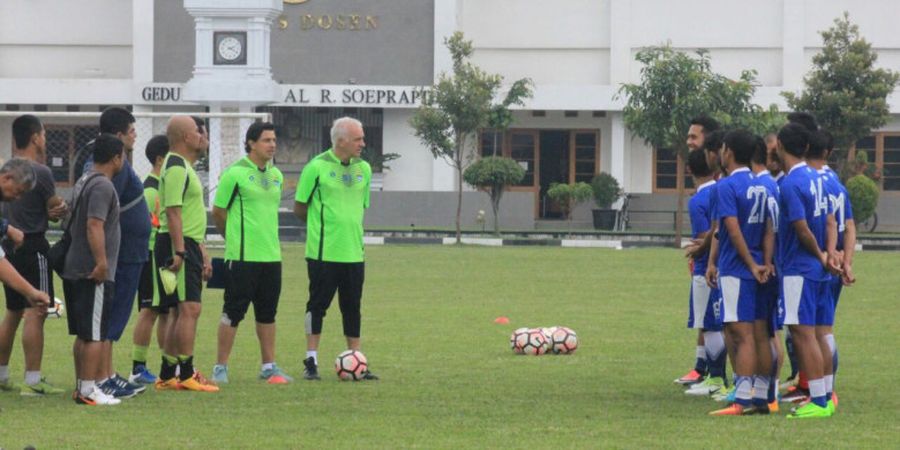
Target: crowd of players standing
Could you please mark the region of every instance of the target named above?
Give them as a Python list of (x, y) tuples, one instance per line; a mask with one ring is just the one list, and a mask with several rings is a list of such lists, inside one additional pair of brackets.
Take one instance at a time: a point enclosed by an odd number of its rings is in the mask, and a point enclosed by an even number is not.
[[(687, 139), (689, 150), (688, 162), (697, 190), (689, 203), (693, 242), (687, 249), (692, 275), (688, 328), (698, 329), (695, 368), (674, 382), (688, 386), (687, 395), (710, 396), (727, 403), (727, 407), (710, 412), (714, 416), (765, 414), (779, 412), (779, 400), (795, 403), (787, 418), (825, 418), (834, 414), (839, 400), (833, 390), (838, 357), (833, 330), (835, 311), (843, 287), (854, 284), (853, 264), (856, 232), (849, 196), (838, 175), (826, 164), (833, 149), (833, 139), (808, 112), (789, 113), (788, 122), (777, 133), (762, 137), (741, 129), (724, 132), (715, 120), (703, 115), (692, 120)], [(781, 345), (781, 329), (786, 327), (786, 349), (792, 369), (784, 395), (779, 390), (779, 378), (785, 353)], [(730, 384), (726, 376), (726, 361), (730, 359), (733, 377)]]
[[(275, 320), (281, 289), (281, 256), (277, 218), (284, 185), (282, 173), (273, 165), (277, 142), (273, 124), (257, 121), (248, 128), (243, 146), (247, 155), (227, 168), (220, 178), (212, 210), (213, 223), (225, 240), (225, 257), (217, 270), (224, 285), (224, 304), (217, 334), (217, 356), (210, 380), (194, 367), (194, 352), (203, 283), (213, 277), (213, 262), (206, 248), (207, 215), (203, 187), (192, 166), (209, 151), (209, 136), (203, 120), (180, 114), (169, 119), (166, 134), (150, 138), (144, 153), (153, 170), (142, 182), (131, 166), (137, 134), (134, 115), (121, 107), (106, 108), (100, 116), (100, 134), (81, 151), (87, 161), (67, 200), (56, 194), (52, 171), (45, 165), (47, 144), (45, 128), (37, 116), (24, 114), (13, 121), (14, 156), (0, 168), (1, 237), (0, 276), (6, 295), (6, 311), (0, 326), (0, 391), (18, 391), (25, 396), (52, 396), (66, 393), (41, 375), (47, 307), (54, 301), (53, 272), (62, 277), (68, 332), (76, 338), (73, 345), (75, 384), (71, 399), (81, 405), (115, 405), (154, 386), (156, 390), (219, 392), (219, 385), (228, 382), (228, 361), (239, 325), (252, 303), (262, 359), (259, 378), (270, 384), (286, 384), (294, 380), (275, 363)], [(306, 380), (318, 380), (318, 348), (324, 315), (338, 291), (348, 349), (360, 350), (361, 301), (364, 275), (362, 220), (368, 201), (371, 167), (359, 156), (365, 144), (362, 123), (346, 116), (335, 121), (331, 130), (333, 146), (315, 158), (302, 172), (293, 209), (300, 220), (309, 222), (306, 257), (310, 281), (306, 317), (307, 350), (302, 369)], [(113, 363), (113, 346), (121, 337), (133, 312), (136, 297), (139, 310), (133, 332), (132, 369), (127, 377), (120, 376)], [(17, 330), (23, 321), (22, 344), (25, 362), (24, 384), (17, 385), (10, 376), (10, 359)], [(58, 265), (46, 236), (50, 222), (60, 221), (69, 245)], [(148, 367), (147, 356), (155, 326), (162, 361), (157, 376)], [(366, 370), (363, 380), (379, 379)]]

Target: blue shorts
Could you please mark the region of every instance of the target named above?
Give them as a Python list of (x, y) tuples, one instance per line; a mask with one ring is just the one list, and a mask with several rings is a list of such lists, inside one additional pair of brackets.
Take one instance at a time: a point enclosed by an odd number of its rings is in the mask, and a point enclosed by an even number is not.
[(764, 284), (758, 285), (757, 296), (756, 313), (755, 320), (759, 321), (763, 320), (767, 322), (767, 326), (770, 336), (774, 336), (774, 332), (779, 329), (777, 317), (779, 307), (780, 287), (779, 280), (773, 278)]
[(834, 303), (832, 296), (831, 281), (817, 281), (798, 276), (783, 276), (782, 292), (785, 306), (785, 325), (828, 326), (833, 325), (834, 317)]
[(756, 320), (757, 310), (756, 306), (757, 302), (757, 297), (758, 283), (754, 280), (749, 280), (731, 276), (720, 276), (719, 282), (719, 286), (722, 292), (723, 306), (724, 308), (723, 323), (742, 322), (752, 322)]
[(839, 277), (832, 277), (830, 284), (831, 293), (834, 306), (835, 314), (839, 299), (842, 291), (843, 283), (842, 279)]
[(697, 329), (703, 329), (709, 331), (721, 331), (722, 327), (721, 314), (721, 296), (719, 290), (710, 288), (707, 284), (704, 276), (696, 275), (692, 277), (689, 315), (688, 324), (688, 328)]
[(115, 279), (115, 292), (113, 296), (110, 308), (110, 314), (109, 325), (107, 329), (106, 340), (117, 341), (120, 339), (129, 320), (133, 308), (144, 263), (120, 263), (117, 264)]

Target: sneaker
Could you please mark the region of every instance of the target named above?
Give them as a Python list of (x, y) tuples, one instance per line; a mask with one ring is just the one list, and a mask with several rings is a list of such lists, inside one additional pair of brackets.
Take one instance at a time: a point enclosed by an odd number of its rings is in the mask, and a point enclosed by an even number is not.
[(743, 415), (769, 415), (771, 411), (768, 406), (768, 403), (758, 405), (760, 404), (753, 404), (749, 407), (745, 407), (744, 410)]
[(367, 369), (363, 374), (361, 379), (363, 380), (374, 381), (379, 380), (379, 377)]
[(713, 411), (708, 414), (711, 416), (738, 416), (745, 415), (749, 414), (752, 409), (751, 407), (745, 408), (740, 405), (736, 403), (730, 405), (725, 408)]
[(791, 403), (797, 403), (802, 402), (809, 397), (810, 393), (807, 389), (800, 388), (796, 386), (792, 386), (782, 395), (781, 400), (782, 402)]
[(685, 395), (698, 396), (707, 396), (712, 395), (718, 392), (726, 390), (724, 379), (720, 377), (708, 377), (701, 382), (693, 385), (685, 391)]
[(227, 365), (220, 364), (216, 364), (212, 370), (212, 380), (217, 383), (229, 383), (227, 369)]
[(114, 377), (107, 380), (107, 381), (100, 385), (98, 390), (107, 395), (119, 399), (126, 399), (131, 398), (137, 395), (135, 391), (130, 389), (126, 386), (120, 385)]
[(293, 378), (288, 375), (281, 370), (278, 366), (273, 364), (273, 367), (270, 369), (262, 370), (259, 375), (259, 378), (265, 380), (269, 384), (287, 384), (293, 382)]
[(199, 372), (195, 371), (194, 375), (186, 380), (180, 381), (180, 389), (199, 392), (219, 392), (219, 387), (211, 383), (202, 376)]
[(321, 379), (318, 373), (317, 366), (313, 357), (308, 357), (303, 361), (304, 367), (304, 379), (309, 380), (319, 380)]
[(129, 375), (128, 381), (133, 384), (148, 385), (154, 384), (157, 380), (157, 376), (148, 370), (147, 367), (143, 365), (138, 365), (135, 369), (132, 374)]
[(159, 379), (155, 382), (155, 389), (159, 391), (168, 390), (181, 390), (181, 386), (177, 377), (172, 378), (167, 380)]
[(73, 396), (76, 404), (80, 404), (93, 406), (98, 405), (116, 405), (121, 403), (121, 400), (107, 394), (100, 389), (96, 388), (90, 394), (86, 396), (76, 391)]
[(142, 384), (138, 384), (132, 383), (117, 373), (114, 373), (113, 378), (120, 387), (124, 387), (133, 390), (137, 395), (146, 391), (146, 386)]
[(838, 397), (836, 393), (836, 392), (833, 391), (832, 394), (832, 398), (830, 399), (833, 404), (833, 410), (832, 412), (836, 411), (836, 409), (838, 406)]
[(736, 388), (733, 384), (731, 387), (723, 391), (721, 390), (711, 396), (716, 401), (723, 402), (734, 403), (736, 399)]
[(701, 382), (704, 380), (704, 374), (700, 373), (696, 369), (692, 369), (692, 370), (683, 376), (674, 380), (674, 383), (684, 385), (689, 385)]
[(822, 407), (812, 402), (810, 402), (805, 405), (797, 409), (791, 414), (786, 417), (789, 419), (822, 418), (830, 417), (832, 414), (828, 407)]
[(42, 377), (38, 383), (34, 385), (23, 384), (20, 389), (20, 394), (23, 396), (36, 396), (55, 395), (64, 394), (65, 390), (57, 388), (46, 382), (46, 379)]
[(18, 388), (19, 387), (8, 379), (6, 380), (0, 381), (0, 391), (6, 392), (10, 392)]
[(776, 400), (768, 404), (768, 408), (770, 413), (774, 414), (778, 413), (780, 408), (778, 400)]

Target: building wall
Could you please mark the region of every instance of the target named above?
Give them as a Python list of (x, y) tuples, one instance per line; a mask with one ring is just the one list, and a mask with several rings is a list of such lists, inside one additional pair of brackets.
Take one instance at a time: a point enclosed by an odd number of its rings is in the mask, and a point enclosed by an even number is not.
[(130, 78), (132, 73), (132, 5), (131, 1), (109, 0), (49, 1), (19, 0), (5, 0), (0, 3), (0, 78), (27, 79), (86, 79)]
[[(274, 79), (282, 83), (386, 85), (428, 85), (432, 80), (434, 3), (420, 0), (396, 0), (377, 2), (361, 0), (328, 0), (297, 4), (283, 4), (283, 15), (277, 20), (271, 35), (271, 65)], [(194, 31), (193, 20), (180, 1), (155, 1), (156, 26), (165, 31), (155, 33), (154, 79), (158, 82), (185, 82), (191, 77), (194, 61)], [(353, 16), (359, 16), (360, 30), (348, 29)], [(339, 30), (338, 20), (346, 24)]]

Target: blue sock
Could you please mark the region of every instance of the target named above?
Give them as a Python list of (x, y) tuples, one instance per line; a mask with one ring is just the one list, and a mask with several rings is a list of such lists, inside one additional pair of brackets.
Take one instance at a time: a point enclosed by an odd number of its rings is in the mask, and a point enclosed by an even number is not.
[(696, 346), (696, 357), (695, 366), (694, 370), (703, 375), (707, 374), (707, 367), (708, 365), (706, 357), (706, 351), (704, 346)]
[(792, 338), (792, 335), (788, 332), (785, 338), (785, 344), (786, 352), (790, 361), (791, 369), (790, 379), (794, 379), (797, 377), (799, 370), (799, 364), (797, 360), (796, 354)]
[(721, 332), (705, 332), (704, 335), (706, 351), (706, 360), (710, 377), (719, 377), (725, 380), (727, 357), (727, 352), (725, 348), (724, 340)]
[(775, 352), (772, 352), (772, 367), (771, 371), (769, 375), (769, 383), (767, 395), (767, 399), (769, 403), (776, 401), (778, 389), (778, 381), (779, 383), (777, 360), (777, 356)]

